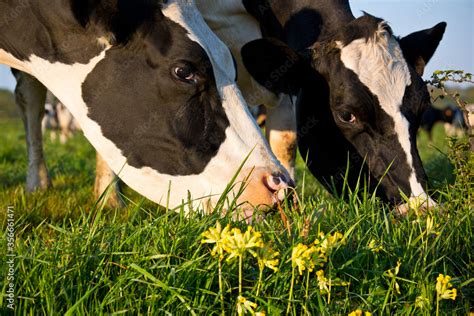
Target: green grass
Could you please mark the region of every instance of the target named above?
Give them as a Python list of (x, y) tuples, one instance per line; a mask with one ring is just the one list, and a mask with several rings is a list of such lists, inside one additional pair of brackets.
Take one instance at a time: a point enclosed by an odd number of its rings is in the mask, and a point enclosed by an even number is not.
[[(15, 273), (16, 314), (47, 314), (92, 315), (109, 314), (212, 315), (221, 313), (218, 278), (218, 261), (210, 255), (211, 245), (201, 244), (201, 234), (219, 221), (246, 230), (246, 224), (233, 222), (217, 215), (205, 216), (194, 212), (186, 218), (182, 213), (165, 213), (163, 209), (127, 189), (126, 194), (132, 202), (124, 209), (105, 209), (92, 198), (95, 153), (82, 136), (77, 136), (65, 146), (46, 141), (45, 148), (54, 188), (47, 192), (28, 195), (23, 191), (27, 163), (24, 136), (20, 122), (14, 119), (2, 119), (1, 123), (0, 150), (0, 225), (5, 232), (7, 223), (6, 212), (8, 206), (14, 206), (16, 226)], [(292, 271), (291, 258), (292, 248), (299, 243), (311, 244), (321, 230), (326, 233), (343, 232), (347, 243), (334, 248), (324, 266), (325, 276), (349, 282), (348, 286), (332, 287), (330, 302), (327, 294), (320, 292), (315, 273), (296, 275), (290, 314), (345, 315), (354, 310), (370, 311), (375, 315), (434, 315), (436, 310), (436, 279), (440, 273), (452, 276), (452, 283), (458, 291), (457, 300), (442, 300), (439, 306), (441, 315), (467, 315), (474, 309), (474, 288), (472, 175), (463, 174), (455, 183), (454, 167), (449, 164), (447, 142), (444, 137), (442, 126), (436, 126), (434, 144), (429, 144), (426, 135), (420, 134), (420, 150), (435, 194), (443, 205), (443, 212), (420, 217), (396, 218), (387, 206), (366, 195), (354, 195), (349, 203), (334, 198), (324, 191), (304, 169), (302, 161), (298, 161), (298, 187), (299, 205), (287, 204), (283, 208), (292, 225), (290, 233), (277, 212), (254, 224), (254, 229), (263, 233), (263, 240), (280, 253), (279, 272), (264, 270), (262, 287), (257, 298), (256, 291), (259, 270), (254, 257), (247, 255), (243, 261), (243, 295), (271, 315), (285, 314), (288, 304)], [(235, 314), (239, 283), (237, 261), (223, 262), (224, 307), (227, 315)], [(6, 259), (0, 261), (0, 313), (8, 313), (6, 297)], [(402, 266), (395, 280), (385, 272), (394, 268), (399, 260)], [(6, 236), (2, 234), (0, 241), (1, 252), (6, 253)], [(371, 242), (381, 246), (381, 252), (371, 251)], [(434, 219), (433, 229), (427, 228), (427, 219)], [(395, 292), (394, 281), (400, 285), (400, 294)], [(474, 170), (468, 166), (463, 170)]]

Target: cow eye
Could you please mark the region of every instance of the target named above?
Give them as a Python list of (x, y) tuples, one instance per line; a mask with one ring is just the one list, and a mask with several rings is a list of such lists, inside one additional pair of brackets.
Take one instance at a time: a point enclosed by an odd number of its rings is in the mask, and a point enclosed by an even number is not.
[(193, 67), (189, 65), (184, 65), (186, 66), (182, 66), (174, 67), (173, 70), (174, 75), (181, 81), (188, 83), (196, 83), (196, 75), (195, 71)]
[(354, 114), (353, 114), (349, 112), (341, 112), (339, 115), (340, 120), (341, 120), (346, 123), (349, 123), (354, 124), (357, 120), (357, 119)]

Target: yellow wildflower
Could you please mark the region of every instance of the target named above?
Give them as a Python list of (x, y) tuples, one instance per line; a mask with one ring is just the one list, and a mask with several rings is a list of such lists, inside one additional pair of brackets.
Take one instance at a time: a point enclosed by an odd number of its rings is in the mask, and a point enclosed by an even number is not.
[(321, 252), (326, 255), (330, 254), (331, 250), (335, 247), (340, 244), (345, 244), (346, 242), (344, 235), (339, 232), (335, 232), (335, 233), (331, 235), (332, 234), (325, 235), (322, 231), (319, 235), (320, 239), (316, 239), (314, 243), (319, 247)]
[(280, 255), (279, 252), (276, 252), (272, 250), (272, 249), (268, 247), (265, 247), (260, 249), (257, 253), (257, 257), (259, 268), (262, 272), (266, 266), (267, 267), (275, 272), (278, 272), (279, 268), (278, 269), (279, 260), (277, 257)]
[[(363, 313), (362, 310), (358, 309), (348, 314), (348, 316), (362, 316)], [(369, 312), (365, 312), (364, 315), (365, 316), (371, 316), (373, 315)]]
[(298, 267), (299, 273), (302, 276), (303, 271), (308, 269), (309, 273), (313, 271), (315, 264), (313, 257), (313, 254), (317, 252), (317, 248), (313, 246), (309, 247), (301, 243), (294, 247), (293, 246), (292, 257), (292, 264), (293, 268)]
[(256, 311), (255, 316), (265, 316), (266, 315), (265, 311), (259, 311), (261, 312), (257, 312)]
[(384, 249), (383, 246), (374, 239), (373, 239), (369, 242), (368, 247), (371, 251), (375, 253), (379, 253), (380, 251)]
[(214, 248), (211, 251), (211, 255), (214, 256), (218, 255), (220, 260), (222, 260), (224, 256), (224, 245), (227, 239), (230, 229), (230, 225), (228, 225), (222, 230), (221, 224), (218, 221), (215, 228), (211, 228), (202, 234), (203, 238), (206, 238), (201, 241), (201, 243), (215, 244)]
[(242, 296), (238, 296), (237, 301), (237, 311), (238, 315), (243, 315), (247, 312), (251, 313), (253, 316), (255, 313), (255, 309), (256, 309), (258, 305), (248, 300)]
[(455, 300), (457, 296), (457, 292), (456, 288), (452, 288), (454, 289), (447, 290), (439, 297), (442, 299), (450, 299)]
[(226, 240), (223, 246), (225, 251), (229, 253), (228, 261), (236, 257), (242, 257), (247, 252), (251, 253), (256, 258), (257, 254), (253, 248), (261, 248), (264, 246), (262, 238), (260, 232), (253, 231), (253, 227), (249, 226), (246, 232), (242, 233), (240, 229), (236, 228), (232, 229), (231, 232), (227, 236)]
[(422, 310), (426, 309), (429, 305), (429, 299), (423, 296), (418, 296), (417, 298), (416, 296), (415, 305), (416, 307), (422, 309)]
[(320, 270), (316, 272), (318, 283), (320, 290), (323, 291), (329, 292), (329, 281), (324, 275), (324, 271), (322, 270)]
[(457, 290), (454, 288), (452, 288), (452, 284), (449, 282), (451, 281), (451, 277), (447, 275), (445, 277), (443, 274), (439, 274), (438, 278), (437, 279), (436, 289), (438, 298), (438, 300), (445, 299), (450, 299), (455, 300), (457, 295)]

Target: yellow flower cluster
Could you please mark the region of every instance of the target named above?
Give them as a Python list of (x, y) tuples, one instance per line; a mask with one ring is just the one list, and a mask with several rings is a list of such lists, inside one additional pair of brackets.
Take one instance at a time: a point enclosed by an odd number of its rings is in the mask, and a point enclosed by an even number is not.
[(348, 314), (348, 316), (362, 316), (362, 315), (366, 316), (370, 316), (372, 315), (371, 313), (367, 311), (368, 312), (363, 313), (362, 310), (358, 309)]
[(368, 247), (372, 252), (377, 253), (378, 253), (384, 249), (383, 246), (374, 239), (373, 239), (369, 242)]
[(314, 246), (309, 247), (301, 243), (294, 247), (293, 246), (292, 255), (292, 267), (295, 268), (297, 267), (301, 276), (306, 269), (312, 272), (315, 266), (314, 254), (319, 250)]
[(325, 276), (324, 271), (325, 270), (320, 270), (316, 272), (316, 275), (318, 283), (319, 288), (322, 293), (326, 293), (330, 294), (330, 291), (331, 287), (338, 286), (347, 286), (351, 284), (348, 282), (343, 281), (338, 278), (334, 279), (329, 279)]
[[(229, 224), (223, 229), (218, 221), (215, 228), (211, 228), (202, 234), (202, 243), (211, 244), (216, 244), (211, 251), (211, 256), (218, 256), (219, 262), (219, 269), (221, 269), (221, 262), (227, 254), (227, 262), (235, 258), (239, 258), (239, 295), (237, 299), (237, 311), (238, 315), (243, 315), (247, 313), (257, 316), (265, 316), (265, 311), (254, 311), (258, 308), (257, 304), (248, 300), (242, 296), (242, 258), (248, 253), (257, 258), (261, 273), (266, 266), (274, 271), (278, 271), (279, 253), (272, 251), (270, 247), (263, 242), (261, 233), (256, 231), (250, 225), (244, 233), (238, 228), (231, 228)], [(219, 278), (220, 289), (222, 293), (222, 282)], [(223, 305), (223, 296), (221, 296), (222, 303)], [(224, 306), (222, 310), (224, 314)]]
[(203, 238), (202, 243), (215, 244), (215, 245), (211, 251), (211, 255), (214, 256), (218, 255), (221, 261), (224, 257), (224, 247), (227, 241), (229, 235), (230, 229), (230, 225), (227, 225), (223, 231), (221, 225), (218, 221), (215, 228), (211, 228), (207, 231), (202, 234)]
[[(214, 256), (218, 255), (221, 260), (224, 258), (224, 253), (228, 254), (227, 260), (231, 260), (236, 257), (242, 257), (247, 251), (255, 257), (258, 256), (254, 248), (263, 248), (264, 244), (260, 232), (254, 231), (250, 225), (244, 233), (238, 228), (231, 229), (229, 224), (223, 230), (221, 224), (217, 222), (216, 227), (210, 229), (202, 234), (202, 243), (215, 244), (215, 245), (211, 251), (211, 255)], [(273, 257), (279, 255), (276, 252)]]
[(279, 270), (278, 266), (279, 264), (279, 260), (277, 257), (280, 255), (279, 252), (274, 251), (268, 246), (263, 246), (265, 247), (259, 249), (257, 252), (257, 257), (259, 268), (262, 271), (266, 267), (274, 271), (274, 272), (278, 272)]
[(239, 228), (233, 228), (226, 238), (223, 246), (225, 251), (229, 254), (228, 261), (236, 257), (241, 257), (247, 252), (251, 253), (255, 257), (257, 257), (257, 253), (255, 252), (254, 248), (263, 248), (264, 244), (261, 237), (261, 233), (253, 230), (253, 229), (250, 225), (244, 234)]
[(345, 244), (345, 238), (341, 233), (337, 232), (331, 235), (332, 234), (325, 235), (322, 231), (319, 235), (320, 239), (316, 239), (313, 244), (309, 246), (304, 244), (300, 243), (293, 248), (292, 255), (292, 262), (293, 268), (297, 267), (300, 275), (302, 275), (303, 271), (307, 270), (311, 273), (313, 271), (315, 266), (318, 265), (323, 266), (324, 262), (326, 262), (327, 258), (331, 251), (334, 247), (340, 244)]
[(451, 279), (451, 277), (447, 275), (445, 277), (443, 274), (439, 274), (437, 281), (436, 288), (438, 300), (445, 299), (450, 299), (455, 300), (457, 295), (457, 290), (454, 288), (452, 288), (452, 284), (450, 283)]
[(250, 313), (251, 315), (258, 316), (264, 316), (266, 315), (265, 311), (261, 311), (257, 312), (255, 310), (258, 306), (257, 304), (248, 300), (244, 297), (242, 296), (238, 296), (237, 301), (237, 311), (238, 315), (245, 315), (246, 313)]
[(326, 256), (330, 255), (331, 250), (337, 246), (346, 244), (346, 240), (344, 236), (344, 235), (339, 232), (335, 232), (335, 233), (331, 235), (332, 234), (325, 235), (322, 231), (319, 235), (320, 239), (316, 239), (314, 243), (315, 243), (315, 245), (319, 247), (321, 252), (322, 253)]
[[(237, 299), (237, 311), (239, 315), (247, 313), (254, 315), (265, 315), (264, 312), (256, 312), (257, 304), (250, 301), (242, 296), (242, 258), (248, 253), (257, 259), (260, 272), (259, 277), (259, 283), (257, 287), (257, 297), (261, 286), (262, 275), (265, 267), (269, 268), (275, 272), (279, 271), (280, 254), (269, 246), (264, 244), (261, 233), (254, 230), (250, 225), (244, 233), (238, 228), (231, 228), (229, 224), (224, 229), (218, 221), (215, 227), (211, 228), (202, 234), (202, 243), (210, 244), (214, 244), (210, 254), (219, 258), (219, 269), (221, 269), (221, 263), (224, 258), (229, 261), (235, 258), (239, 258), (239, 295)], [(300, 276), (305, 271), (312, 272), (317, 265), (323, 267), (329, 256), (333, 248), (346, 242), (343, 234), (336, 232), (332, 234), (319, 233), (319, 238), (309, 245), (298, 243), (292, 250), (291, 261), (293, 270), (290, 293), (290, 301), (291, 303), (294, 281), (294, 275), (297, 268)], [(347, 285), (348, 283), (343, 282), (338, 279), (332, 280), (325, 277), (324, 270), (320, 269), (316, 274), (320, 290), (326, 292), (330, 295), (330, 290), (332, 285)], [(219, 278), (220, 288), (222, 283)]]
[(324, 275), (324, 270), (320, 270), (316, 272), (316, 274), (317, 278), (319, 287), (321, 291), (329, 292), (329, 281)]
[(257, 308), (257, 304), (252, 302), (248, 300), (242, 296), (238, 296), (237, 301), (237, 311), (238, 315), (242, 315), (248, 312), (252, 314), (255, 314), (255, 308)]

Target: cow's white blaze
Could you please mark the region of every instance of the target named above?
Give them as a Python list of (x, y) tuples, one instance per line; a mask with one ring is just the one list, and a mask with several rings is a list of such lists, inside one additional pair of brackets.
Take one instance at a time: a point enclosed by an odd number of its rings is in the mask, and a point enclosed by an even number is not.
[[(187, 202), (188, 192), (194, 199), (193, 206), (198, 207), (215, 202), (248, 154), (252, 153), (247, 162), (247, 167), (273, 167), (275, 171), (282, 171), (281, 166), (269, 149), (256, 124), (251, 118), (244, 101), (233, 79), (235, 75), (233, 62), (228, 48), (210, 31), (191, 0), (168, 1), (164, 9), (164, 15), (179, 24), (188, 31), (190, 39), (198, 43), (205, 49), (211, 59), (217, 84), (225, 111), (230, 122), (230, 126), (226, 131), (226, 141), (221, 145), (217, 154), (208, 164), (204, 171), (199, 175), (181, 176), (171, 176), (159, 173), (148, 167), (138, 169), (127, 164), (127, 160), (117, 146), (104, 136), (99, 125), (88, 117), (88, 108), (82, 97), (82, 85), (98, 63), (106, 57), (106, 51), (111, 47), (106, 43), (103, 51), (86, 64), (78, 63), (71, 65), (48, 61), (34, 55), (29, 56), (29, 61), (22, 62), (15, 59), (9, 54), (0, 50), (0, 61), (31, 74), (51, 90), (68, 108), (77, 120), (87, 138), (116, 174), (127, 184), (142, 195), (159, 204), (175, 208)], [(103, 44), (103, 38), (97, 40)]]
[(185, 0), (173, 0), (163, 7), (163, 14), (171, 20), (177, 23), (187, 30), (189, 38), (197, 43), (205, 50), (211, 61), (217, 86), (221, 97), (223, 107), (231, 124), (226, 131), (226, 141), (221, 147), (218, 154), (210, 164), (226, 161), (230, 158), (235, 162), (240, 160), (253, 150), (252, 154), (248, 162), (250, 166), (262, 167), (270, 163), (280, 167), (279, 163), (269, 149), (267, 143), (250, 113), (235, 81), (236, 74), (233, 59), (228, 47), (211, 31), (193, 1)]
[(374, 36), (368, 40), (364, 39), (357, 39), (345, 46), (340, 42), (337, 43), (341, 51), (341, 59), (346, 68), (350, 69), (357, 75), (359, 79), (378, 99), (383, 110), (393, 119), (395, 126), (394, 131), (403, 150), (410, 170), (409, 181), (412, 198), (422, 198), (424, 202), (428, 201), (432, 205), (436, 204), (428, 197), (423, 187), (416, 177), (416, 173), (414, 169), (409, 130), (409, 122), (401, 111), (401, 108), (406, 88), (411, 84), (411, 78), (409, 69), (400, 47), (398, 43), (384, 27), (383, 22)]

